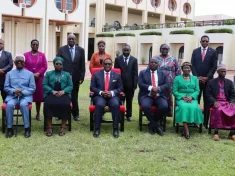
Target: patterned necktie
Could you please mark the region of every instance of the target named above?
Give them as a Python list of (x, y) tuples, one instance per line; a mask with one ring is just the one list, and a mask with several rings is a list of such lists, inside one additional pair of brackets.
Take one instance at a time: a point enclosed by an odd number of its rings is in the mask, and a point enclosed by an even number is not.
[(109, 89), (109, 72), (106, 72), (105, 85), (105, 91), (108, 91)]
[(73, 50), (72, 46), (71, 48), (70, 46), (70, 52), (72, 60), (73, 61), (74, 61)]
[(206, 50), (207, 49), (203, 48), (202, 57), (202, 62), (203, 62), (206, 54)]

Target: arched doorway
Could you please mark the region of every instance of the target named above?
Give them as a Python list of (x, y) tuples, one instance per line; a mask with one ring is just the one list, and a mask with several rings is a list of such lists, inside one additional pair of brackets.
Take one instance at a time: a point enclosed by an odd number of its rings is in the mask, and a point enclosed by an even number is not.
[(182, 62), (184, 58), (184, 46), (181, 46), (179, 50), (178, 59), (179, 64), (181, 65)]
[(223, 46), (220, 46), (216, 48), (218, 59), (218, 64), (221, 64), (223, 60)]
[(152, 45), (149, 50), (149, 62), (152, 57)]

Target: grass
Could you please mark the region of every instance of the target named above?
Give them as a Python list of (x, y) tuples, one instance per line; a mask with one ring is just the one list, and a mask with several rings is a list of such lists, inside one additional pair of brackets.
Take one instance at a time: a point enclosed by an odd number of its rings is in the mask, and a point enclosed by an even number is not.
[[(148, 133), (146, 128), (143, 128), (143, 133), (138, 130), (138, 105), (135, 96), (133, 105), (134, 111), (132, 122), (125, 122), (125, 132), (121, 133), (118, 139), (112, 137), (112, 124), (102, 124), (101, 135), (98, 139), (93, 138), (92, 134), (89, 130), (89, 115), (88, 110), (89, 100), (88, 96), (89, 90), (89, 81), (85, 81), (80, 89), (79, 97), (81, 121), (72, 123), (72, 132), (67, 132), (64, 137), (58, 137), (58, 127), (54, 127), (54, 135), (49, 138), (44, 135), (43, 130), (43, 121), (39, 122), (35, 121), (35, 109), (32, 113), (32, 137), (28, 139), (23, 138), (23, 129), (19, 128), (18, 136), (7, 140), (2, 134), (0, 137), (0, 175), (77, 175), (86, 176), (90, 175), (103, 176), (119, 175), (122, 176), (128, 175), (133, 176), (168, 175), (214, 175), (234, 175), (235, 171), (235, 167), (234, 152), (235, 142), (226, 139), (228, 132), (221, 132), (222, 141), (217, 142), (213, 141), (204, 128), (203, 134), (199, 134), (196, 129), (191, 129), (191, 139), (188, 141), (177, 134), (172, 126), (172, 118), (167, 118), (167, 131), (163, 137), (156, 135), (152, 136)], [(109, 114), (104, 117), (108, 118)]]

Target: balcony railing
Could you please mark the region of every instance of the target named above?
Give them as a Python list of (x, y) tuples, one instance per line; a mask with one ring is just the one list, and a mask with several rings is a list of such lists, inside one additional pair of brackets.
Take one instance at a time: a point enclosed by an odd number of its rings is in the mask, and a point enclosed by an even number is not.
[(212, 26), (232, 25), (235, 25), (235, 19), (228, 19), (224, 20), (217, 20), (199, 21), (180, 22), (174, 23), (156, 24), (135, 25), (131, 26), (123, 26), (105, 25), (104, 26), (102, 30), (104, 32), (117, 31), (121, 31), (138, 30), (153, 29), (172, 28), (176, 28), (193, 27)]

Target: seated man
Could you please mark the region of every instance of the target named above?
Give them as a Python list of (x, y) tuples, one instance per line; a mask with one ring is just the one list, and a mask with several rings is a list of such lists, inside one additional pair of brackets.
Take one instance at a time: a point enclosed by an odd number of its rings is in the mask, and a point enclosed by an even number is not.
[(210, 127), (214, 129), (215, 127), (215, 132), (213, 136), (213, 140), (217, 141), (219, 140), (218, 129), (229, 129), (231, 130), (229, 135), (228, 138), (233, 140), (234, 142), (235, 140), (235, 91), (233, 83), (231, 80), (225, 78), (226, 74), (226, 66), (222, 64), (217, 67), (218, 78), (213, 79), (208, 82), (207, 90), (205, 95), (208, 102), (211, 107), (213, 107), (210, 117)]
[(113, 123), (113, 136), (117, 138), (118, 136), (119, 138), (119, 133), (118, 129), (120, 114), (120, 107), (119, 109), (120, 104), (119, 93), (124, 90), (123, 89), (122, 85), (121, 76), (120, 75), (116, 73), (111, 71), (112, 67), (112, 61), (109, 57), (103, 61), (103, 63), (104, 69), (95, 73), (93, 77), (92, 77), (90, 89), (94, 94), (94, 102), (96, 106), (94, 114), (95, 126), (95, 130), (93, 136), (97, 138), (100, 134), (100, 128), (102, 116), (103, 116), (105, 107), (108, 106), (110, 107), (112, 113)]
[[(167, 113), (169, 109), (168, 107), (167, 96), (166, 92), (169, 88), (168, 80), (166, 76), (163, 72), (159, 71), (157, 71), (158, 65), (158, 63), (156, 59), (152, 58), (149, 62), (149, 66), (146, 70), (142, 70), (139, 75), (138, 80), (138, 84), (140, 89), (138, 97), (138, 101), (140, 106), (142, 106), (142, 108), (146, 116), (150, 123), (149, 124), (149, 133), (153, 135), (155, 132), (160, 135), (162, 136), (164, 134), (162, 130), (159, 127), (158, 121)], [(157, 112), (154, 116), (151, 111), (151, 106), (154, 106), (153, 105), (157, 107)]]
[(14, 109), (17, 104), (19, 104), (22, 115), (23, 116), (25, 132), (24, 136), (27, 138), (30, 137), (30, 131), (29, 114), (28, 103), (32, 103), (32, 95), (36, 89), (34, 77), (33, 73), (25, 69), (24, 70), (24, 65), (25, 59), (24, 55), (19, 54), (15, 57), (14, 61), (16, 68), (8, 73), (6, 77), (6, 80), (4, 86), (4, 91), (6, 92), (7, 96), (5, 100), (6, 104), (7, 102), (6, 111), (7, 128), (6, 138), (9, 138), (13, 136), (13, 132), (12, 128), (13, 124), (13, 119)]

